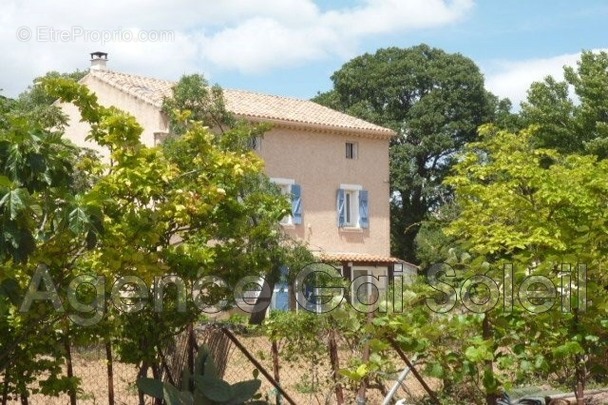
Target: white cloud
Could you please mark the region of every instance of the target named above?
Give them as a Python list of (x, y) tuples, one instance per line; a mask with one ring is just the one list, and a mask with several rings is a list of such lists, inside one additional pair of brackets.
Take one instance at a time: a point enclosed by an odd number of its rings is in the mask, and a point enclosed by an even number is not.
[[(279, 19), (269, 17), (248, 19), (237, 25), (207, 36), (205, 49), (210, 60), (214, 63), (225, 68), (231, 68), (246, 72), (252, 72), (319, 59), (331, 54), (352, 55), (359, 41), (369, 35), (407, 32), (412, 30), (437, 26), (447, 24), (462, 18), (473, 5), (473, 0), (365, 0), (361, 6), (324, 12), (319, 11), (310, 0), (303, 0), (297, 3), (312, 5), (306, 8), (299, 14), (294, 10), (286, 17)], [(298, 20), (296, 24), (290, 22), (294, 18)]]
[(273, 19), (263, 18), (265, 19), (252, 19), (232, 29), (227, 29), (205, 39), (203, 45), (205, 57), (218, 66), (229, 69), (236, 69), (243, 72), (259, 72), (271, 67), (284, 66), (291, 66), (303, 61), (317, 60), (327, 56), (332, 52), (339, 51), (342, 46), (339, 38), (333, 31), (319, 27), (307, 27), (297, 30), (292, 29)]
[(446, 2), (442, 0), (366, 0), (365, 6), (339, 11), (331, 11), (321, 16), (323, 23), (346, 36), (358, 36), (372, 34), (399, 32), (442, 25), (456, 21), (463, 17), (473, 5), (473, 0), (455, 0), (451, 2)]
[[(580, 53), (558, 55), (547, 58), (540, 58), (517, 61), (498, 61), (493, 63), (491, 67), (484, 69), (486, 72), (486, 86), (490, 91), (499, 96), (509, 98), (512, 102), (514, 107), (518, 109), (521, 102), (527, 98), (527, 92), (533, 82), (541, 81), (548, 76), (552, 76), (557, 80), (563, 80), (563, 66), (575, 66), (580, 57)], [(596, 49), (595, 51), (601, 51), (606, 49)]]
[[(187, 0), (122, 0), (109, 6), (102, 2), (88, 3), (76, 0), (60, 0), (53, 2), (42, 0), (3, 0), (0, 6), (0, 49), (5, 50), (3, 57), (3, 76), (0, 80), (4, 93), (13, 96), (25, 88), (34, 77), (50, 70), (68, 71), (88, 67), (83, 55), (100, 50), (110, 52), (111, 66), (118, 70), (127, 67), (144, 74), (175, 78), (181, 73), (195, 71), (209, 73), (215, 69), (235, 70), (246, 73), (259, 72), (287, 66), (295, 66), (336, 55), (347, 57), (355, 55), (359, 43), (371, 35), (401, 33), (416, 29), (439, 26), (459, 20), (473, 7), (473, 0), (354, 0), (354, 7), (322, 11), (313, 0), (205, 0), (194, 2)], [(138, 30), (151, 31), (172, 30), (173, 37), (163, 41), (133, 41), (124, 38), (136, 34)], [(113, 33), (107, 42), (100, 39)], [(150, 61), (149, 56), (154, 56), (156, 62)]]

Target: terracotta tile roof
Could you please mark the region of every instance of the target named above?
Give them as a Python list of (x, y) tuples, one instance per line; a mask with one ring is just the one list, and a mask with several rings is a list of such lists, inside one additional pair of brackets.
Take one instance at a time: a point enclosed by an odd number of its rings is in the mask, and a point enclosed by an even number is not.
[[(384, 138), (389, 138), (395, 135), (394, 131), (351, 116), (320, 105), (311, 101), (241, 90), (223, 89), (227, 109), (238, 117), (254, 121), (268, 121), (279, 125), (312, 128), (319, 130), (345, 132)], [(172, 93), (171, 88), (177, 83), (170, 81), (110, 71), (93, 70), (88, 75), (154, 106), (160, 108), (165, 97), (170, 97)]]
[(334, 262), (373, 263), (399, 263), (404, 262), (397, 258), (392, 257), (388, 256), (383, 256), (367, 254), (349, 253), (333, 253), (324, 252), (316, 254), (320, 260), (330, 262)]

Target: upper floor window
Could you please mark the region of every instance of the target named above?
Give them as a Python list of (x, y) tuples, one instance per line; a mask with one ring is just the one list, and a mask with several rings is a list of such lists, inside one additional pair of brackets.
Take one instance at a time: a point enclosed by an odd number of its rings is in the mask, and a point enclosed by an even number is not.
[(353, 142), (346, 142), (346, 158), (349, 159), (357, 159), (358, 157), (358, 144)]
[(292, 214), (286, 216), (281, 219), (280, 223), (284, 225), (292, 225), (301, 224), (302, 220), (302, 195), (301, 186), (295, 183), (294, 179), (276, 178), (271, 178), (271, 181), (276, 184), (284, 195), (288, 195), (290, 197)]
[(259, 136), (253, 136), (249, 138), (248, 143), (249, 148), (256, 151), (261, 151), (262, 143), (262, 138)]
[(357, 185), (348, 185), (342, 184), (338, 190), (337, 195), (337, 208), (338, 226), (342, 228), (369, 228), (369, 199), (367, 190), (363, 190), (361, 186)]

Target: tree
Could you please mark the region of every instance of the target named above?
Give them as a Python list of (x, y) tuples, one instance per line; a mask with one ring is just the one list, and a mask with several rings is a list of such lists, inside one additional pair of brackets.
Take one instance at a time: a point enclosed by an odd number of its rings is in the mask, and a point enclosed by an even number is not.
[[(87, 159), (79, 160), (79, 150), (64, 139), (52, 123), (44, 108), (36, 109), (27, 108), (18, 100), (1, 99), (0, 110), (0, 369), (5, 373), (2, 388), (2, 404), (11, 396), (20, 396), (26, 403), (31, 383), (46, 373), (46, 378), (40, 381), (39, 387), (44, 393), (52, 395), (64, 391), (74, 391), (76, 380), (62, 375), (61, 365), (67, 355), (64, 346), (66, 339), (66, 316), (53, 308), (35, 303), (24, 313), (18, 307), (23, 301), (25, 288), (40, 264), (44, 265), (57, 282), (65, 284), (74, 266), (74, 258), (95, 245), (96, 235), (101, 231), (99, 213), (91, 203), (89, 191), (84, 185), (91, 172), (87, 172)], [(42, 362), (39, 356), (49, 356)]]
[(440, 184), (452, 165), (454, 156), (466, 143), (477, 139), (477, 126), (494, 118), (495, 110), (508, 108), (509, 104), (504, 101), (500, 103), (495, 97), (485, 90), (483, 77), (478, 68), (471, 60), (459, 54), (450, 54), (423, 44), (407, 49), (392, 48), (380, 49), (374, 54), (367, 54), (357, 57), (343, 65), (331, 78), (334, 84), (333, 90), (318, 95), (314, 100), (328, 106), (394, 130), (399, 134), (391, 143), (390, 157), (391, 193), (391, 232), (392, 254), (417, 263), (414, 240), (422, 222), (429, 213), (450, 198), (450, 190)]
[[(583, 51), (576, 68), (564, 66), (564, 81), (558, 81), (550, 76), (541, 82), (533, 83), (528, 92), (527, 100), (522, 103), (521, 118), (524, 126), (535, 125), (539, 127), (534, 136), (534, 143), (540, 147), (553, 148), (565, 153), (576, 153), (593, 154), (603, 158), (608, 157), (608, 53)], [(572, 90), (576, 97), (572, 97)]]
[[(187, 122), (202, 122), (212, 128), (222, 131), (237, 123), (234, 117), (225, 109), (225, 102), (222, 89), (218, 85), (210, 86), (207, 80), (202, 75), (195, 74), (183, 76), (179, 81), (172, 89), (172, 97), (164, 98), (162, 109), (169, 119), (169, 125), (172, 136), (182, 135), (187, 129)], [(188, 121), (184, 120), (180, 113), (188, 111)]]
[[(49, 121), (12, 108), (16, 103), (2, 99), (0, 122), (0, 368), (6, 374), (1, 388), (4, 402), (13, 395), (19, 395), (26, 403), (33, 383), (46, 373), (47, 379), (39, 382), (43, 393), (75, 392), (77, 381), (72, 378), (56, 378), (62, 373), (61, 365), (69, 356), (70, 342), (102, 339), (108, 345), (116, 347), (123, 359), (139, 365), (143, 374), (150, 367), (158, 373), (159, 350), (172, 336), (198, 317), (203, 310), (232, 295), (232, 290), (203, 285), (196, 289), (197, 282), (207, 276), (221, 278), (231, 287), (244, 276), (257, 276), (265, 273), (275, 259), (267, 244), (277, 239), (278, 222), (290, 209), (283, 197), (255, 187), (262, 170), (262, 161), (244, 146), (250, 133), (239, 128), (227, 129), (220, 138), (198, 121), (181, 122), (188, 129), (168, 147), (147, 147), (140, 143), (141, 126), (128, 113), (99, 105), (96, 96), (75, 81), (54, 76), (45, 78), (38, 84), (45, 97), (73, 103), (79, 108), (83, 120), (90, 125), (89, 139), (110, 150), (111, 160), (106, 165), (91, 155), (82, 156), (79, 150), (64, 139), (60, 129), (48, 127)], [(38, 290), (49, 290), (49, 283), (35, 283), (37, 273), (47, 277), (58, 289), (47, 299), (36, 295)], [(163, 300), (163, 310), (147, 300), (131, 300), (125, 292), (134, 288), (146, 297)], [(169, 275), (181, 278), (184, 289), (179, 282), (161, 292), (154, 281)], [(127, 280), (120, 290), (116, 296), (114, 281)], [(193, 289), (200, 293), (183, 296)], [(186, 117), (188, 113), (179, 111), (177, 116)], [(82, 283), (92, 288), (78, 288)]]
[[(176, 145), (180, 144), (179, 140), (191, 127), (193, 123), (203, 123), (213, 129), (215, 133), (213, 141), (216, 146), (226, 152), (251, 153), (251, 142), (262, 135), (271, 128), (266, 124), (254, 124), (236, 119), (226, 108), (221, 88), (216, 85), (211, 87), (203, 76), (194, 74), (182, 77), (173, 88), (173, 96), (164, 100), (162, 109), (169, 118), (171, 135), (164, 145), (165, 152), (174, 156), (176, 160), (188, 165), (188, 159), (184, 159)], [(258, 296), (255, 307), (265, 309), (252, 312), (250, 316), (250, 324), (260, 324), (266, 316), (266, 308), (270, 303), (275, 284), (281, 279), (281, 267), (298, 267), (312, 260), (312, 256), (303, 246), (288, 238), (282, 231), (276, 217), (267, 217), (264, 212), (258, 213), (252, 209), (248, 221), (256, 227), (264, 227), (272, 231), (265, 236), (251, 239), (250, 248), (251, 253), (265, 258), (264, 263), (258, 263), (257, 268), (264, 269), (260, 272), (269, 288), (263, 289)], [(249, 177), (238, 192), (241, 199), (254, 198), (270, 198), (281, 200), (283, 204), (288, 204), (287, 199), (263, 172), (259, 171)], [(283, 209), (281, 217), (289, 214), (290, 209)]]
[[(592, 369), (595, 378), (601, 381), (607, 375), (603, 359), (608, 348), (603, 327), (608, 296), (605, 288), (608, 278), (601, 269), (605, 261), (608, 219), (605, 208), (608, 201), (608, 160), (598, 161), (596, 157), (560, 153), (556, 150), (536, 148), (539, 128), (533, 127), (516, 134), (485, 126), (481, 142), (469, 144), (447, 183), (454, 188), (460, 215), (447, 228), (447, 233), (459, 239), (463, 245), (476, 259), (470, 269), (480, 275), (486, 273), (480, 262), (512, 266), (513, 272), (512, 285), (521, 286), (526, 280), (541, 283), (546, 293), (543, 297), (522, 295), (520, 286), (515, 288), (525, 311), (513, 311), (506, 307), (485, 311), (483, 340), (487, 348), (484, 356), (495, 383), (485, 386), (489, 394), (493, 394), (504, 376), (494, 377), (493, 363), (518, 364), (521, 371), (536, 369), (551, 378), (561, 378), (558, 382), (572, 386), (580, 403), (583, 403), (582, 393)], [(506, 354), (500, 348), (515, 344), (513, 353)], [(500, 291), (509, 291), (506, 283), (496, 283)], [(587, 305), (587, 295), (594, 302)]]
[(33, 117), (37, 120), (42, 121), (46, 127), (61, 130), (67, 125), (67, 118), (58, 106), (53, 104), (56, 100), (42, 89), (42, 86), (36, 85), (46, 78), (64, 78), (70, 80), (77, 81), (83, 78), (88, 72), (77, 70), (70, 73), (61, 73), (54, 71), (46, 73), (45, 75), (34, 79), (33, 83), (15, 99), (15, 108), (19, 110), (25, 116)]
[[(95, 97), (84, 88), (58, 79), (45, 81), (48, 90), (66, 102), (72, 102), (80, 109), (83, 119), (91, 124), (93, 140), (111, 151), (111, 165), (108, 172), (92, 187), (103, 203), (104, 233), (95, 252), (80, 261), (82, 269), (93, 273), (138, 277), (147, 285), (152, 285), (154, 278), (171, 274), (179, 276), (191, 290), (202, 277), (220, 277), (232, 288), (244, 276), (259, 277), (271, 269), (282, 246), (276, 246), (280, 236), (279, 219), (290, 211), (286, 198), (258, 186), (262, 179), (262, 161), (245, 145), (251, 131), (239, 125), (214, 135), (202, 122), (188, 119), (191, 111), (175, 111), (184, 132), (162, 147), (151, 148), (143, 146), (138, 139), (142, 130), (132, 117), (115, 109), (98, 106)], [(223, 299), (232, 300), (233, 289), (219, 288), (188, 302), (188, 310), (181, 314), (158, 312), (150, 308), (137, 312), (137, 316), (128, 313), (114, 315), (122, 324), (122, 353), (129, 355), (129, 360), (142, 365), (142, 373), (157, 360), (157, 351), (174, 333), (197, 317), (203, 307)]]

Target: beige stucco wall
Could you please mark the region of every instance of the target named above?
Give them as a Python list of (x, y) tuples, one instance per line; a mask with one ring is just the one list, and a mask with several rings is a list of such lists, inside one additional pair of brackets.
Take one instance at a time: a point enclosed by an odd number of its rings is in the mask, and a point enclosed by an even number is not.
[[(265, 161), (267, 174), (271, 177), (291, 179), (301, 186), (303, 210), (302, 224), (285, 227), (285, 231), (296, 239), (306, 241), (311, 250), (332, 253), (355, 253), (390, 256), (389, 223), (389, 171), (388, 140), (375, 139), (339, 134), (287, 129), (278, 127), (265, 134), (259, 154)], [(86, 76), (82, 82), (95, 92), (101, 105), (108, 106), (112, 105), (132, 114), (143, 127), (142, 142), (149, 146), (154, 145), (154, 132), (167, 132), (167, 124), (157, 108), (134, 97), (123, 93), (91, 76)], [(336, 194), (340, 184), (359, 185), (369, 192), (369, 229), (342, 229), (337, 226)], [(107, 151), (85, 139), (89, 131), (89, 126), (81, 122), (79, 113), (73, 105), (64, 103), (62, 107), (71, 120), (65, 135), (78, 145), (95, 149), (107, 157)], [(345, 159), (345, 142), (354, 142), (358, 144), (358, 159)]]
[[(141, 137), (141, 142), (148, 146), (154, 146), (155, 142), (154, 132), (167, 132), (167, 123), (156, 107), (127, 94), (123, 93), (91, 76), (87, 75), (81, 82), (97, 95), (99, 104), (106, 106), (114, 106), (133, 115), (144, 130)], [(89, 125), (80, 121), (80, 114), (76, 107), (72, 104), (59, 104), (69, 118), (69, 126), (65, 132), (66, 137), (79, 146), (93, 149), (99, 151), (104, 157), (108, 155), (107, 149), (101, 147), (95, 143), (85, 140), (89, 133), (90, 128)]]
[[(265, 134), (259, 153), (266, 163), (266, 172), (270, 177), (293, 179), (296, 183), (301, 185), (303, 210), (302, 224), (284, 228), (288, 234), (298, 239), (306, 241), (312, 250), (321, 250), (327, 252), (342, 252), (361, 253), (388, 256), (390, 252), (389, 227), (389, 171), (388, 140), (382, 140), (335, 134), (276, 128)], [(337, 226), (336, 197), (340, 184), (360, 185), (369, 192), (369, 229), (342, 229)], [(354, 142), (358, 144), (358, 159), (345, 159), (345, 142)]]

